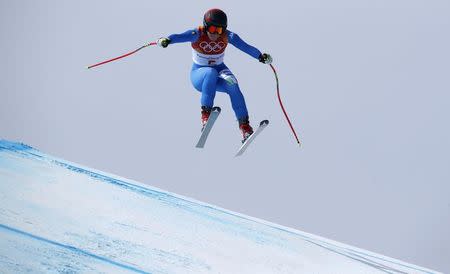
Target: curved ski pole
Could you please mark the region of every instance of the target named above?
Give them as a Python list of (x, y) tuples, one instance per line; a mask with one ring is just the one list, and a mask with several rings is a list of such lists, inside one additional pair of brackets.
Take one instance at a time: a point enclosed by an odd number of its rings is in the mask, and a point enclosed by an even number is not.
[(147, 44), (142, 46), (139, 48), (133, 51), (117, 57), (101, 62), (87, 67), (87, 69), (90, 69), (107, 63), (123, 58), (133, 54), (139, 51), (144, 48), (152, 45), (156, 45), (156, 42), (151, 42)]
[(271, 63), (270, 66), (274, 73), (276, 81), (277, 92), (277, 96), (282, 110), (291, 129), (299, 146), (301, 146), (301, 143), (287, 114), (282, 102), (280, 95), (279, 86), (279, 82), (276, 70), (275, 69)]

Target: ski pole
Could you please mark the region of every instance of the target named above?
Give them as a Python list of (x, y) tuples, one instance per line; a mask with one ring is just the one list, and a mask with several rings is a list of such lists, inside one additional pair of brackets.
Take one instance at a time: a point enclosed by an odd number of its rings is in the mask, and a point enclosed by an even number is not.
[(281, 108), (291, 129), (299, 146), (301, 146), (301, 143), (287, 114), (282, 102), (280, 95), (279, 86), (279, 82), (276, 70), (275, 69), (271, 63), (270, 66), (274, 73), (276, 81), (277, 95)]
[(87, 67), (87, 69), (90, 69), (107, 63), (123, 58), (133, 54), (139, 51), (144, 48), (152, 45), (156, 45), (158, 43), (154, 42), (149, 42), (151, 43), (146, 44), (135, 50), (120, 56), (95, 64), (92, 65)]

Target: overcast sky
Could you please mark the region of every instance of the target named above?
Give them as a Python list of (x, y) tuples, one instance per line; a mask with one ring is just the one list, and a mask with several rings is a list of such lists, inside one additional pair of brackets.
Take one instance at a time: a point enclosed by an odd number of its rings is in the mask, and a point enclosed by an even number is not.
[[(381, 1), (349, 0), (247, 2), (243, 1), (105, 1), (0, 1), (0, 51), (2, 55), (0, 90), (0, 138), (23, 142), (49, 154), (242, 213), (329, 238), (440, 271), (450, 272), (450, 170), (450, 76), (450, 1)], [(189, 44), (172, 45), (165, 49), (151, 47), (125, 59), (90, 70), (85, 66), (123, 54), (159, 37), (182, 32), (201, 24), (203, 13), (211, 7), (221, 7), (229, 16), (229, 29), (239, 34), (247, 42), (272, 55), (279, 73), (281, 93), (286, 108), (304, 144), (303, 148), (298, 148), (277, 102), (274, 76), (270, 68), (229, 45), (224, 60), (237, 77), (247, 102), (251, 120), (255, 126), (261, 119), (270, 119), (270, 125), (241, 158), (233, 157), (240, 144), (240, 136), (228, 96), (219, 93), (215, 102), (223, 109), (204, 150), (194, 148), (200, 131), (200, 95), (190, 84), (191, 49)]]

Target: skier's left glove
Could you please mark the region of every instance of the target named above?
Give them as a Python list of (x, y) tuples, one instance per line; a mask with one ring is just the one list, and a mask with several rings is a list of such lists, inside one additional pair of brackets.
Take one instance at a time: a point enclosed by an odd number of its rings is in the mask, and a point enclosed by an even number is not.
[(271, 64), (273, 60), (271, 56), (269, 55), (271, 54), (264, 53), (259, 56), (259, 61), (265, 64)]
[(161, 47), (165, 48), (170, 44), (171, 40), (169, 38), (161, 37), (163, 38), (159, 38), (157, 41), (157, 45)]

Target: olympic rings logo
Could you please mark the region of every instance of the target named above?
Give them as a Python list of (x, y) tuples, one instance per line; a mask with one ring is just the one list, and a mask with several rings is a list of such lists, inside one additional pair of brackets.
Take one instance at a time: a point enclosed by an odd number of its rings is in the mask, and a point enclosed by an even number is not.
[(225, 43), (221, 41), (219, 42), (208, 42), (204, 41), (200, 43), (199, 46), (204, 52), (208, 53), (215, 52), (219, 52), (226, 47)]

